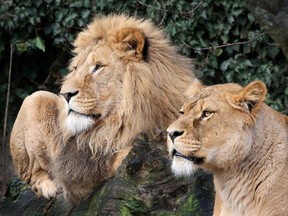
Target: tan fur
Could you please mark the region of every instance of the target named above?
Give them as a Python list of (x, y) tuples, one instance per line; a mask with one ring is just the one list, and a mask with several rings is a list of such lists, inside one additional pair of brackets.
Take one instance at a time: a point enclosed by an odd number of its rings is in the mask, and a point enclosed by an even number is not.
[(187, 58), (180, 56), (161, 31), (154, 26), (150, 21), (133, 18), (121, 15), (96, 18), (85, 30), (79, 34), (74, 43), (74, 56), (69, 66), (70, 72), (64, 79), (59, 96), (46, 92), (37, 92), (26, 98), (20, 110), (12, 131), (11, 140), (11, 151), (15, 167), (21, 178), (28, 182), (37, 193), (48, 198), (63, 190), (66, 198), (72, 203), (77, 203), (105, 180), (113, 175), (129, 151), (134, 138), (142, 132), (146, 133), (152, 138), (156, 136), (177, 118), (179, 109), (186, 99), (184, 92), (195, 79), (191, 69), (191, 62)]
[(168, 147), (172, 162), (172, 170), (177, 175), (192, 175), (199, 167), (211, 171), (214, 175), (214, 181), (216, 196), (214, 211), (214, 216), (270, 216), (287, 215), (288, 209), (288, 177), (287, 173), (288, 167), (288, 129), (286, 121), (287, 117), (277, 112), (265, 104), (266, 87), (262, 82), (256, 81), (243, 88), (236, 84), (226, 84), (207, 87), (201, 90), (184, 105), (181, 111), (182, 115), (168, 127)]

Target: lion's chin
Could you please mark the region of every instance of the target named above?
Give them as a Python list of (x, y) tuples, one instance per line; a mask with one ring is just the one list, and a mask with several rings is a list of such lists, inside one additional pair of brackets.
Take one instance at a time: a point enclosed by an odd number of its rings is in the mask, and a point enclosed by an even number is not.
[(174, 156), (172, 162), (171, 168), (174, 175), (178, 177), (188, 177), (193, 175), (198, 169), (198, 167), (192, 162), (186, 159), (180, 157)]
[(72, 136), (88, 130), (94, 125), (95, 121), (93, 116), (84, 115), (71, 111), (73, 112), (70, 112), (66, 119), (65, 124), (66, 129)]
[(186, 156), (182, 154), (175, 149), (174, 149), (172, 153), (173, 156), (180, 157), (192, 162), (195, 164), (202, 164), (204, 161), (204, 157), (197, 157), (196, 155), (192, 154), (190, 156)]

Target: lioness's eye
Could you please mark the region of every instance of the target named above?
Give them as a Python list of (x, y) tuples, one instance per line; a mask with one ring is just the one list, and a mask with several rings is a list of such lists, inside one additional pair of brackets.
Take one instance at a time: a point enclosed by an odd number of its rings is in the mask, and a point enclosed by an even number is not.
[(202, 112), (201, 119), (204, 119), (210, 117), (213, 113), (213, 112), (205, 110)]
[(183, 115), (184, 113), (184, 111), (180, 111), (182, 110), (179, 111), (180, 115)]

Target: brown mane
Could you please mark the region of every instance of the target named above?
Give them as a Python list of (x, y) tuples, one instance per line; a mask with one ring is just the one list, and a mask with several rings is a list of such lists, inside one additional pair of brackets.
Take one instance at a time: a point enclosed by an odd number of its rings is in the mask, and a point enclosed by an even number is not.
[[(76, 139), (77, 144), (80, 148), (89, 144), (91, 151), (95, 154), (100, 152), (103, 154), (113, 154), (129, 144), (136, 135), (142, 132), (147, 132), (151, 138), (161, 131), (166, 129), (165, 127), (170, 124), (172, 120), (176, 118), (182, 103), (185, 99), (184, 92), (195, 76), (191, 73), (192, 67), (191, 61), (178, 54), (176, 48), (171, 45), (170, 42), (150, 21), (137, 19), (123, 15), (116, 15), (107, 17), (98, 17), (82, 32), (78, 36), (74, 43), (76, 58), (83, 52), (90, 50), (92, 45), (95, 46), (99, 43), (108, 43), (117, 54), (125, 59), (126, 55), (119, 43), (117, 36), (120, 30), (130, 28), (138, 28), (145, 36), (147, 47), (147, 55), (145, 59), (145, 63), (132, 61), (128, 62), (129, 70), (125, 76), (123, 87), (121, 102), (117, 103), (117, 113), (103, 120), (102, 124), (85, 133), (78, 135)], [(73, 70), (73, 59), (70, 65), (70, 70)], [(146, 102), (149, 97), (149, 103)]]

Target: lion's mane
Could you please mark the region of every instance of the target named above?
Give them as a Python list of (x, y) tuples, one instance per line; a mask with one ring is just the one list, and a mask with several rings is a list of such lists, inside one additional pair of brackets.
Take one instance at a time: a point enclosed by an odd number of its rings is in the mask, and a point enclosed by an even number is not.
[[(171, 46), (170, 42), (163, 33), (150, 22), (146, 20), (129, 17), (123, 15), (119, 16), (114, 16), (97, 18), (82, 32), (78, 36), (74, 43), (76, 56), (76, 60), (85, 49), (89, 49), (99, 40), (103, 40), (107, 43), (111, 44), (116, 53), (123, 58), (123, 61), (129, 61), (128, 69), (124, 76), (122, 97), (120, 103), (114, 103), (118, 112), (114, 115), (110, 115), (101, 126), (94, 128), (87, 133), (77, 136), (77, 144), (80, 148), (89, 144), (91, 150), (95, 155), (98, 151), (104, 154), (114, 153), (126, 146), (135, 136), (141, 132), (146, 132), (152, 137), (167, 127), (178, 114), (181, 104), (185, 99), (184, 93), (188, 85), (192, 83), (194, 76), (191, 72), (192, 68), (191, 61), (178, 54), (176, 48)], [(130, 60), (127, 52), (123, 52), (124, 48), (117, 37), (120, 31), (128, 28), (139, 29), (143, 34), (145, 38), (145, 47), (143, 51), (143, 61)], [(73, 59), (70, 66), (73, 67)], [(98, 144), (103, 142), (103, 146)]]

